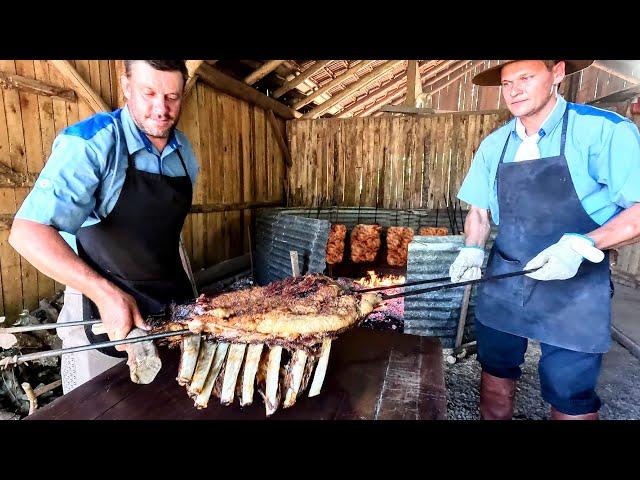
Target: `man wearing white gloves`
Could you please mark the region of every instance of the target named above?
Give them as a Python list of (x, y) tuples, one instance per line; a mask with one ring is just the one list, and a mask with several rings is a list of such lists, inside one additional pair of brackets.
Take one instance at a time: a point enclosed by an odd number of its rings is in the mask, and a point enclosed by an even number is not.
[(465, 246), (449, 269), (452, 282), (479, 279), (484, 261), (484, 248), (490, 232), (489, 211), (499, 230), (488, 258), (484, 277), (537, 268), (530, 274), (486, 282), (479, 286), (475, 311), (478, 358), (482, 368), (480, 387), (480, 413), (482, 419), (512, 419), (516, 386), (529, 339), (540, 341), (542, 354), (538, 367), (542, 396), (551, 406), (550, 419), (597, 419), (601, 402), (595, 391), (603, 354), (610, 348), (611, 284), (607, 250), (640, 240), (640, 139), (637, 127), (627, 119), (610, 111), (567, 102), (557, 92), (558, 84), (568, 75), (587, 67), (593, 61), (553, 60), (511, 60), (474, 76), (473, 83), (482, 86), (501, 86), (504, 99), (514, 118), (482, 141), (457, 197), (471, 205), (465, 224)]

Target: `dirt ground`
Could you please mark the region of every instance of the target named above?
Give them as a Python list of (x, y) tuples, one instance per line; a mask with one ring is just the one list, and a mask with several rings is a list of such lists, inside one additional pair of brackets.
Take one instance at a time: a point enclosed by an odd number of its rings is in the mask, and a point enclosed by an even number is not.
[[(605, 354), (597, 391), (604, 405), (600, 411), (602, 419), (615, 420), (640, 419), (640, 360), (634, 356), (617, 342), (613, 342), (611, 350)], [(478, 412), (480, 367), (474, 354), (452, 365), (445, 364), (445, 377), (448, 399), (448, 418), (459, 420), (479, 420)], [(537, 364), (541, 354), (538, 342), (530, 342), (525, 358), (522, 377), (518, 383), (514, 419), (538, 420), (547, 418), (549, 406), (541, 399)]]

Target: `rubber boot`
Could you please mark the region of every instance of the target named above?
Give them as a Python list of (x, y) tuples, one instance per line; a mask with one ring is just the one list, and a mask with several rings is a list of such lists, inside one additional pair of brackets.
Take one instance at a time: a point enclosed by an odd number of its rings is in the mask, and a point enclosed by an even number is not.
[(483, 420), (511, 420), (513, 416), (515, 400), (516, 380), (512, 379), (495, 377), (483, 371), (481, 372), (480, 392), (480, 418)]

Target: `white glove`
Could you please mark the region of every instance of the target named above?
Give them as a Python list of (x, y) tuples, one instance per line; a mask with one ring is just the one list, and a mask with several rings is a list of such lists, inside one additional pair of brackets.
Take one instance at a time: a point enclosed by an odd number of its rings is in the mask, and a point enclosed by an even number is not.
[(525, 265), (524, 270), (541, 267), (539, 270), (525, 275), (531, 278), (544, 281), (551, 280), (562, 280), (571, 278), (575, 276), (582, 262), (585, 258), (594, 263), (598, 263), (604, 259), (604, 253), (595, 247), (595, 242), (588, 237), (578, 234), (569, 233), (564, 235), (558, 242), (545, 249), (537, 255)]
[(481, 269), (484, 258), (484, 248), (472, 246), (468, 246), (461, 249), (459, 254), (451, 265), (449, 271), (451, 282), (456, 283), (462, 281), (475, 280), (481, 278)]

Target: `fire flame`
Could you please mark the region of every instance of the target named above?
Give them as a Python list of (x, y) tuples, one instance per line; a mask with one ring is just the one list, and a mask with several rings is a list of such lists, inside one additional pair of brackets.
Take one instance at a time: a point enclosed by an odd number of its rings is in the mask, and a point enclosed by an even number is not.
[(403, 276), (390, 275), (378, 276), (375, 271), (367, 271), (367, 277), (363, 277), (353, 282), (364, 287), (369, 288), (383, 286), (390, 286), (399, 284), (403, 284), (405, 281), (405, 277)]

